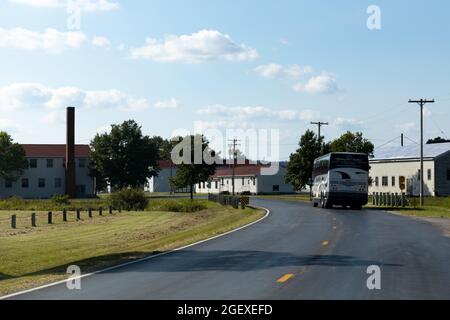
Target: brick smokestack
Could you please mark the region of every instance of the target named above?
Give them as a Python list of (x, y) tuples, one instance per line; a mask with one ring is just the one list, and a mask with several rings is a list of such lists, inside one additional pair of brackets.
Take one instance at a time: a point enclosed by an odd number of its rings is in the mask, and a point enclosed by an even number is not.
[(66, 161), (65, 165), (66, 169), (66, 181), (65, 185), (66, 195), (72, 198), (76, 197), (76, 184), (75, 161), (75, 107), (67, 107), (66, 120), (67, 121), (66, 128)]

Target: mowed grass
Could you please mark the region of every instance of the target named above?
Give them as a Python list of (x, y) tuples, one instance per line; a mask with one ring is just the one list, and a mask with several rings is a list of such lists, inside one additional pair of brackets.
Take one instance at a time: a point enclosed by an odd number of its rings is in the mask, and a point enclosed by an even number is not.
[[(207, 209), (193, 213), (180, 213), (157, 211), (115, 213), (111, 215), (105, 213), (103, 217), (96, 215), (90, 220), (84, 212), (81, 221), (75, 221), (74, 213), (69, 214), (70, 221), (64, 224), (59, 216), (54, 225), (46, 225), (46, 212), (38, 212), (38, 228), (32, 228), (25, 224), (18, 224), (18, 229), (14, 230), (2, 219), (9, 218), (10, 213), (0, 211), (0, 268), (0, 296), (67, 278), (66, 270), (69, 265), (79, 265), (83, 274), (114, 265), (185, 245), (223, 233), (261, 218), (264, 212), (254, 209), (236, 210), (230, 207), (223, 207), (214, 203), (207, 203)], [(30, 212), (26, 211), (14, 212), (20, 217), (29, 217)]]

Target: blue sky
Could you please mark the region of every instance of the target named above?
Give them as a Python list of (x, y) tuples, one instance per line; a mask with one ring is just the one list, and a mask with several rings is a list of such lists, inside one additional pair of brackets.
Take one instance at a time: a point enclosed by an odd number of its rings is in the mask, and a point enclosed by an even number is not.
[[(204, 128), (231, 129), (235, 128), (280, 129), (281, 158), (286, 159), (295, 148), (301, 133), (311, 126), (310, 121), (328, 121), (331, 125), (323, 129), (323, 133), (329, 140), (348, 130), (360, 130), (379, 147), (403, 133), (414, 141), (418, 140), (418, 107), (407, 103), (409, 98), (435, 98), (437, 103), (427, 107), (425, 137), (450, 135), (448, 109), (450, 102), (450, 29), (448, 1), (262, 1), (214, 1), (82, 0), (80, 29), (69, 29), (65, 0), (1, 0), (0, 8), (0, 129), (10, 132), (16, 141), (23, 143), (64, 143), (64, 107), (69, 104), (77, 107), (77, 142), (86, 144), (99, 131), (104, 131), (109, 124), (134, 119), (142, 125), (145, 134), (169, 137), (178, 128), (192, 130), (195, 123), (201, 122)], [(366, 25), (368, 6), (373, 4), (381, 8), (381, 30), (369, 30)]]

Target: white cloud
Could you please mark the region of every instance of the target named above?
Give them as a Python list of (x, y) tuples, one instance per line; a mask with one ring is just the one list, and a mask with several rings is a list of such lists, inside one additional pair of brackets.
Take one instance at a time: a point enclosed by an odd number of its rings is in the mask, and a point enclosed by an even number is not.
[(55, 29), (48, 28), (43, 32), (38, 32), (29, 30), (22, 28), (18, 28), (8, 29), (0, 28), (0, 48), (25, 50), (30, 51), (40, 50), (46, 53), (57, 54), (61, 53), (66, 50), (79, 48), (85, 42), (87, 38), (85, 34), (81, 32), (61, 32)]
[(154, 107), (157, 109), (176, 109), (180, 106), (180, 102), (175, 98), (171, 98), (171, 99), (163, 101), (159, 101), (154, 104)]
[(397, 125), (397, 129), (398, 128), (407, 132), (413, 130), (417, 128), (417, 124), (414, 122), (408, 122), (404, 123)]
[[(55, 109), (70, 106), (74, 106), (84, 108), (110, 108), (125, 111), (139, 111), (151, 108), (148, 99), (136, 98), (118, 90), (113, 89), (109, 90), (85, 90), (74, 87), (68, 87), (50, 88), (38, 83), (15, 83), (7, 86), (0, 87), (0, 111), (5, 110), (5, 111), (23, 108), (34, 108), (43, 107), (51, 109)], [(50, 121), (52, 116), (48, 116), (44, 121)]]
[(212, 115), (221, 117), (225, 117), (230, 119), (243, 120), (265, 119), (287, 121), (303, 120), (308, 121), (320, 116), (319, 112), (307, 109), (298, 111), (296, 110), (283, 110), (279, 111), (260, 106), (229, 107), (222, 105), (212, 105), (198, 110), (197, 114), (204, 116)]
[(13, 120), (6, 118), (0, 118), (0, 131), (4, 130), (8, 130), (14, 132), (18, 131), (22, 129), (22, 127), (14, 122)]
[(81, 9), (83, 11), (87, 12), (106, 11), (110, 11), (115, 10), (119, 8), (119, 3), (108, 0), (7, 0), (11, 3), (25, 5), (38, 8), (65, 8), (69, 6), (74, 6)]
[(205, 130), (222, 129), (239, 129), (246, 130), (251, 129), (255, 127), (254, 123), (250, 123), (241, 121), (233, 121), (219, 120), (217, 121), (195, 121), (194, 124), (194, 131), (197, 133), (201, 133), (207, 131)]
[(355, 130), (363, 128), (365, 124), (365, 122), (363, 121), (351, 118), (346, 118), (338, 117), (333, 121), (333, 125), (342, 129), (349, 130)]
[(329, 73), (322, 73), (321, 75), (310, 78), (305, 84), (301, 83), (294, 85), (293, 90), (299, 92), (304, 92), (312, 94), (331, 94), (340, 90), (338, 86), (337, 81), (334, 75)]
[(272, 63), (272, 64), (261, 65), (255, 68), (255, 72), (262, 77), (267, 78), (284, 78), (297, 79), (301, 76), (305, 74), (311, 73), (313, 71), (312, 67), (308, 66), (302, 67), (296, 64), (288, 66), (284, 66), (279, 64)]
[(229, 61), (239, 61), (252, 60), (258, 57), (257, 51), (244, 44), (239, 44), (233, 41), (229, 35), (223, 34), (215, 30), (202, 30), (190, 35), (183, 35), (179, 36), (175, 35), (168, 36), (163, 40), (148, 38), (145, 45), (131, 50), (131, 57), (135, 59), (146, 59), (160, 62), (202, 63), (201, 62), (222, 60)]
[(97, 47), (109, 47), (111, 44), (110, 40), (108, 38), (100, 36), (94, 36), (92, 40), (92, 44)]

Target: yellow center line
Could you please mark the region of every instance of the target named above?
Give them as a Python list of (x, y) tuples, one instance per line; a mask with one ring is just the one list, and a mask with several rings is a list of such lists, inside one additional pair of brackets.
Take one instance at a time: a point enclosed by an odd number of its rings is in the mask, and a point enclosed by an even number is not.
[(329, 242), (330, 241), (325, 241), (321, 243), (323, 244), (321, 245), (325, 246), (328, 246)]
[(284, 283), (288, 281), (289, 280), (294, 277), (294, 274), (287, 274), (277, 280), (278, 283)]

